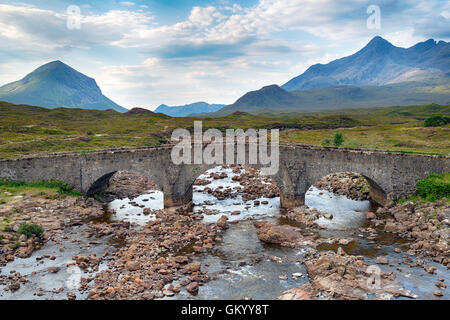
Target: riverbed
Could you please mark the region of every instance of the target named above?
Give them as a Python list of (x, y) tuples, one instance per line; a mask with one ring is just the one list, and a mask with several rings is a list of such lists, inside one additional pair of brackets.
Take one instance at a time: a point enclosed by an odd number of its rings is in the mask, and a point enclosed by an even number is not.
[[(202, 215), (204, 223), (214, 223), (225, 215), (231, 225), (224, 233), (221, 241), (208, 253), (196, 253), (186, 249), (185, 254), (201, 263), (211, 280), (200, 287), (198, 293), (192, 294), (183, 289), (179, 294), (163, 299), (276, 299), (287, 290), (301, 286), (309, 281), (304, 262), (305, 254), (311, 248), (290, 248), (265, 244), (259, 240), (253, 222), (259, 220), (276, 221), (282, 224), (296, 225), (285, 219), (279, 197), (262, 197), (246, 201), (237, 191), (235, 196), (220, 200), (204, 189), (238, 190), (240, 183), (232, 178), (240, 173), (234, 173), (231, 168), (214, 168), (198, 178), (211, 182), (205, 185), (195, 185), (193, 191), (194, 212), (210, 212)], [(427, 273), (423, 268), (403, 264), (405, 258), (417, 260), (407, 254), (409, 242), (378, 229), (366, 217), (366, 212), (376, 209), (371, 201), (355, 201), (311, 186), (304, 201), (307, 206), (331, 214), (332, 218), (322, 217), (315, 222), (327, 229), (318, 231), (323, 242), (316, 249), (337, 251), (340, 246), (348, 255), (363, 256), (366, 264), (375, 265), (385, 271), (394, 271), (398, 283), (416, 295), (418, 299), (450, 299), (447, 290), (442, 290), (444, 295), (440, 298), (433, 295), (437, 278), (450, 279), (450, 273), (447, 268), (428, 259), (426, 264), (436, 267), (434, 274)], [(87, 231), (85, 225), (71, 227), (58, 237), (59, 241), (50, 241), (26, 259), (17, 259), (1, 269), (0, 276), (7, 276), (18, 272), (28, 280), (15, 292), (0, 290), (0, 299), (65, 299), (68, 292), (73, 292), (78, 300), (87, 298), (87, 291), (79, 292), (76, 286), (71, 288), (71, 280), (83, 277), (91, 278), (108, 263), (104, 260), (97, 270), (82, 270), (73, 266), (73, 256), (94, 254), (98, 257), (105, 256), (108, 251), (113, 252), (120, 244), (108, 237), (91, 239), (80, 236)], [(130, 223), (130, 228), (142, 228), (146, 223), (155, 219), (154, 211), (164, 207), (162, 191), (149, 190), (135, 199), (117, 199), (105, 206), (104, 218), (89, 223), (126, 221)], [(377, 229), (377, 236), (368, 240), (361, 230), (368, 227)], [(378, 257), (386, 257), (389, 263), (381, 265), (374, 263)], [(211, 178), (211, 173), (226, 173), (226, 178), (218, 179)], [(334, 238), (348, 239), (343, 245), (327, 240)], [(49, 268), (59, 268), (58, 272), (49, 272)]]

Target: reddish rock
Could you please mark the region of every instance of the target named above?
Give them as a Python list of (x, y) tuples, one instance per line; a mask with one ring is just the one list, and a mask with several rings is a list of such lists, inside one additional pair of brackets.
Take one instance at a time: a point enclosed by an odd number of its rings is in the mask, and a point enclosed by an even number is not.
[(284, 292), (279, 298), (281, 300), (317, 300), (316, 296), (317, 294), (316, 290), (313, 288), (311, 284), (308, 283), (298, 288), (294, 288)]
[(305, 238), (300, 234), (300, 229), (292, 226), (286, 225), (280, 225), (276, 223), (270, 223), (266, 221), (258, 221), (254, 223), (254, 224), (257, 229), (258, 236), (260, 240), (266, 243), (288, 245), (294, 245), (305, 240)]
[(224, 215), (217, 221), (216, 225), (218, 225), (216, 226), (222, 229), (227, 229), (229, 226), (228, 222), (228, 218)]
[(67, 299), (70, 300), (76, 300), (76, 295), (71, 292), (67, 292)]
[(58, 273), (60, 270), (60, 268), (58, 267), (49, 267), (48, 270), (49, 273)]
[(199, 288), (199, 284), (196, 282), (192, 282), (188, 285), (187, 285), (186, 289), (189, 293), (193, 294), (198, 292)]
[(366, 215), (366, 219), (371, 220), (376, 219), (376, 214), (373, 212), (367, 212)]
[(381, 257), (377, 257), (375, 261), (376, 264), (388, 264), (388, 259), (385, 257), (379, 256)]
[(200, 271), (201, 267), (201, 263), (199, 262), (194, 262), (192, 263), (188, 265), (187, 264), (186, 270), (187, 268), (188, 272), (196, 272)]
[(139, 262), (137, 261), (128, 261), (126, 264), (126, 269), (130, 271), (135, 271), (139, 269)]

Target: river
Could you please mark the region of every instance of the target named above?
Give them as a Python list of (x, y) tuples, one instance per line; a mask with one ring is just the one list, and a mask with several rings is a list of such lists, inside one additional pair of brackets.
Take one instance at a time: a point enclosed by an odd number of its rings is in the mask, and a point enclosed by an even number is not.
[[(197, 295), (193, 295), (184, 290), (175, 296), (164, 299), (276, 299), (286, 290), (297, 287), (309, 281), (303, 261), (303, 255), (309, 248), (294, 249), (265, 244), (259, 241), (253, 222), (257, 220), (278, 221), (282, 224), (293, 224), (282, 217), (279, 197), (269, 198), (262, 197), (257, 199), (262, 205), (254, 205), (254, 199), (245, 201), (240, 193), (236, 197), (219, 200), (210, 193), (205, 192), (205, 188), (235, 190), (241, 183), (232, 179), (236, 175), (231, 168), (215, 168), (198, 178), (211, 181), (206, 185), (195, 185), (193, 192), (194, 211), (210, 210), (216, 214), (204, 214), (204, 222), (214, 223), (223, 215), (227, 216), (231, 224), (224, 234), (221, 242), (216, 244), (212, 252), (207, 254), (197, 254), (186, 250), (186, 254), (193, 256), (195, 260), (200, 261), (212, 280), (201, 287)], [(408, 248), (408, 242), (378, 229), (377, 238), (369, 240), (362, 236), (359, 228), (371, 226), (364, 216), (366, 212), (375, 209), (370, 201), (356, 201), (312, 187), (306, 195), (305, 202), (307, 206), (332, 214), (333, 219), (321, 218), (316, 222), (328, 228), (319, 232), (321, 238), (326, 239), (339, 237), (352, 240), (346, 244), (322, 243), (317, 250), (336, 250), (341, 246), (347, 254), (364, 256), (365, 263), (374, 264), (377, 257), (386, 256), (391, 264), (380, 266), (383, 271), (394, 271), (398, 282), (406, 289), (417, 295), (419, 299), (438, 299), (433, 293), (437, 276), (429, 274), (421, 268), (412, 268), (401, 264)], [(71, 273), (70, 264), (74, 255), (95, 253), (99, 257), (107, 249), (111, 250), (118, 245), (108, 238), (71, 242), (70, 234), (84, 233), (84, 226), (74, 226), (67, 237), (63, 237), (62, 244), (48, 242), (28, 259), (16, 259), (1, 270), (1, 274), (5, 275), (15, 271), (27, 276), (29, 281), (14, 293), (0, 291), (0, 299), (62, 299), (66, 296), (57, 290), (67, 285), (67, 280)], [(158, 210), (163, 208), (163, 194), (159, 191), (151, 191), (134, 199), (113, 200), (105, 209), (106, 219), (112, 221), (126, 220), (132, 223), (135, 228), (140, 228), (156, 217), (150, 213), (144, 214), (144, 209)], [(440, 264), (428, 262), (437, 268), (436, 273), (444, 279), (450, 279), (450, 271)], [(225, 179), (212, 179), (210, 173), (227, 173)], [(62, 270), (55, 274), (44, 272), (50, 267), (58, 267)], [(35, 258), (45, 256), (55, 256), (55, 260)], [(77, 294), (77, 299), (86, 298), (87, 294)], [(81, 276), (93, 276), (93, 270)], [(445, 290), (442, 299), (450, 299)], [(232, 214), (238, 210), (241, 214)], [(42, 290), (42, 295), (35, 294)]]

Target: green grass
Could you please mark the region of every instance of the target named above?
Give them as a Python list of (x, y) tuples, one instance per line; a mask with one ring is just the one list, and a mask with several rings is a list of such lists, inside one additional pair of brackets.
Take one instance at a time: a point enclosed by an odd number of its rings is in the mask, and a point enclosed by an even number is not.
[(6, 231), (8, 230), (10, 225), (12, 221), (9, 219), (5, 217), (0, 217), (0, 231)]
[(57, 181), (50, 180), (46, 181), (43, 180), (31, 182), (19, 181), (13, 181), (4, 179), (0, 179), (0, 192), (16, 193), (19, 191), (24, 191), (28, 189), (41, 190), (55, 190), (58, 194), (62, 195), (73, 196), (82, 196), (79, 192), (74, 191), (72, 187), (65, 183)]
[(15, 243), (12, 243), (8, 245), (9, 248), (15, 250), (19, 248), (20, 246), (20, 241), (17, 240)]
[(448, 154), (450, 150), (450, 126), (432, 127), (424, 127), (424, 121), (431, 113), (450, 117), (450, 106), (432, 105), (400, 107), (360, 109), (347, 109), (336, 111), (300, 113), (269, 113), (255, 115), (243, 112), (216, 118), (174, 118), (161, 114), (150, 113), (126, 115), (113, 111), (105, 111), (59, 108), (54, 110), (37, 107), (0, 102), (0, 158), (12, 158), (29, 155), (57, 152), (79, 151), (88, 153), (103, 149), (126, 147), (157, 146), (170, 141), (172, 131), (177, 128), (186, 128), (193, 131), (194, 120), (203, 120), (203, 129), (217, 128), (221, 130), (242, 128), (269, 129), (277, 128), (281, 130), (280, 138), (281, 142), (321, 145), (328, 138), (333, 145), (333, 138), (338, 129), (344, 136), (342, 147), (355, 148), (381, 149), (393, 151), (438, 154)]
[[(425, 128), (417, 123), (412, 122), (401, 124), (391, 124), (375, 125), (364, 127), (346, 128), (338, 130), (343, 134), (344, 141), (341, 147), (349, 148), (374, 149), (378, 149), (399, 152), (412, 153), (431, 154), (448, 155), (450, 151), (450, 127), (433, 127)], [(280, 140), (287, 142), (321, 145), (332, 145), (336, 131), (332, 129), (323, 129), (319, 130), (297, 130), (287, 131), (280, 133)]]

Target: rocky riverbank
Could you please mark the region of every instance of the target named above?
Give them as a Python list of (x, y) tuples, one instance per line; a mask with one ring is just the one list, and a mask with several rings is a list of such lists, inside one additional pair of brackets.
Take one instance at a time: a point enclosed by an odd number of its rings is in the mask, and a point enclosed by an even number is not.
[[(116, 213), (105, 211), (99, 201), (77, 197), (36, 194), (23, 196), (19, 199), (0, 206), (0, 268), (18, 258), (28, 258), (38, 249), (45, 247), (46, 254), (35, 253), (30, 259), (44, 270), (26, 274), (13, 268), (0, 276), (0, 285), (13, 295), (26, 287), (36, 291), (33, 297), (47, 297), (48, 291), (58, 298), (79, 299), (107, 300), (112, 299), (135, 299), (146, 300), (167, 298), (203, 296), (202, 290), (217, 290), (215, 280), (227, 271), (240, 274), (243, 268), (269, 269), (271, 273), (265, 275), (280, 281), (294, 281), (290, 288), (277, 291), (269, 297), (274, 299), (283, 292), (280, 299), (386, 299), (398, 297), (415, 298), (415, 292), (405, 290), (402, 267), (416, 274), (421, 272), (434, 277), (434, 296), (438, 297), (446, 294), (445, 273), (441, 269), (450, 269), (448, 240), (450, 207), (445, 199), (430, 203), (417, 204), (410, 202), (382, 207), (372, 212), (358, 212), (363, 218), (363, 224), (346, 230), (327, 228), (337, 221), (336, 209), (324, 212), (305, 206), (284, 210), (268, 216), (257, 216), (258, 211), (268, 210), (279, 191), (269, 178), (260, 175), (258, 170), (239, 166), (229, 166), (196, 181), (199, 193), (214, 196), (200, 199), (231, 204), (238, 202), (242, 209), (208, 209), (208, 203), (200, 204), (200, 210), (194, 210), (194, 205), (162, 210), (153, 210), (138, 204), (131, 197), (128, 201), (140, 212), (136, 215), (152, 216), (151, 220), (139, 225), (110, 217)], [(65, 281), (65, 266), (78, 266), (83, 272), (79, 285), (74, 291), (63, 287), (37, 290), (28, 283), (42, 276), (60, 276)], [(120, 176), (110, 184), (123, 196), (145, 192), (153, 186), (145, 179), (128, 179)], [(226, 263), (225, 271), (215, 273), (209, 264), (223, 255), (214, 250), (222, 249), (233, 244), (232, 255), (248, 257), (232, 266), (226, 258), (215, 266)], [(23, 223), (40, 225), (44, 231), (40, 237), (19, 235), (16, 230)], [(251, 237), (239, 238), (237, 223), (247, 224), (244, 233), (252, 233)], [(247, 241), (248, 253), (234, 252), (242, 247), (236, 244), (243, 239)], [(61, 259), (59, 252), (68, 251), (59, 265), (46, 264), (51, 261)], [(391, 244), (386, 244), (387, 234), (392, 236)], [(236, 217), (255, 220), (241, 222)], [(86, 250), (97, 245), (96, 251)], [(325, 219), (327, 224), (320, 223)]]
[[(287, 211), (284, 217), (289, 220), (298, 222), (305, 226), (301, 233), (309, 232), (310, 245), (311, 249), (305, 256), (305, 265), (311, 282), (299, 287), (286, 291), (279, 299), (300, 299), (304, 300), (327, 299), (341, 299), (346, 300), (375, 298), (382, 299), (393, 297), (417, 298), (417, 296), (401, 287), (395, 280), (396, 276), (394, 271), (384, 272), (373, 265), (369, 266), (364, 260), (364, 256), (347, 255), (343, 248), (348, 244), (355, 243), (356, 238), (342, 239), (334, 239), (334, 246), (338, 251), (319, 251), (315, 249), (321, 244), (326, 244), (327, 240), (321, 238), (313, 232), (319, 229), (314, 221), (322, 214), (301, 207)], [(404, 265), (410, 268), (422, 268), (428, 274), (435, 274), (437, 268), (431, 265), (431, 261), (442, 264), (450, 269), (449, 225), (450, 207), (446, 198), (433, 202), (428, 202), (416, 204), (411, 201), (386, 207), (381, 207), (375, 212), (366, 212), (367, 226), (359, 228), (358, 236), (376, 245), (382, 238), (384, 233), (392, 234), (405, 240), (405, 250), (406, 256), (399, 261), (398, 265)], [(277, 226), (265, 223), (257, 223), (258, 231), (261, 241), (289, 246), (293, 246), (305, 237), (301, 236), (298, 228)], [(438, 297), (443, 295), (442, 290), (446, 290), (445, 278), (439, 277), (435, 283), (436, 290), (432, 293)], [(373, 262), (377, 265), (392, 265), (388, 258), (380, 256)], [(370, 279), (377, 281), (377, 285), (366, 282)], [(395, 252), (399, 254), (404, 250), (396, 248)], [(375, 277), (372, 273), (374, 270), (378, 272)]]
[(304, 263), (307, 270), (310, 282), (300, 287), (286, 291), (280, 298), (283, 300), (315, 300), (319, 299), (326, 300), (330, 299), (347, 300), (365, 300), (370, 298), (381, 299), (387, 299), (401, 296), (411, 298), (418, 297), (400, 286), (395, 280), (396, 276), (393, 272), (381, 272), (365, 263), (363, 256), (355, 256), (347, 255), (343, 249), (339, 248), (337, 253), (331, 251), (321, 252), (311, 249)]
[(450, 234), (450, 206), (446, 198), (433, 202), (427, 202), (420, 204), (416, 204), (410, 201), (389, 207), (379, 208), (376, 213), (369, 212), (367, 216), (375, 225), (383, 228), (385, 232), (396, 234), (398, 236), (412, 241), (408, 253), (419, 258), (430, 257), (436, 262), (443, 264), (450, 268), (450, 248), (449, 244)]
[[(4, 265), (8, 262), (13, 261), (15, 257), (24, 258), (28, 257), (56, 234), (68, 227), (80, 224), (89, 219), (96, 218), (104, 214), (101, 203), (92, 199), (87, 199), (80, 197), (57, 197), (55, 198), (42, 195), (26, 195), (20, 197), (20, 201), (16, 201), (11, 204), (0, 205), (0, 266)], [(34, 235), (29, 236), (17, 233), (19, 226), (24, 224), (29, 225), (35, 225), (41, 227), (43, 232), (38, 238)]]

